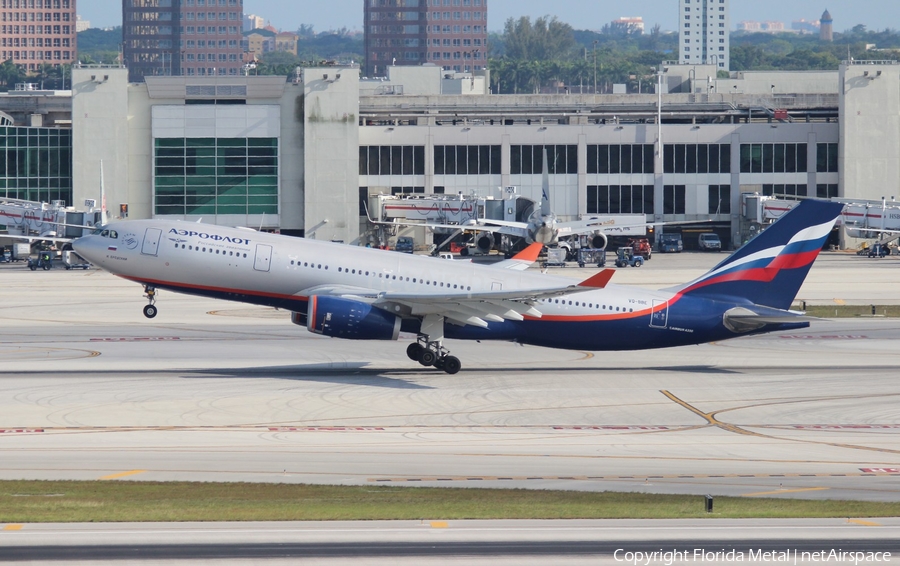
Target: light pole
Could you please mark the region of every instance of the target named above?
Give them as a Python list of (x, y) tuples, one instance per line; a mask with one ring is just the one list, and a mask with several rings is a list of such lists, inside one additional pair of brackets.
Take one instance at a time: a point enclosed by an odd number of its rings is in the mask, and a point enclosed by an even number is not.
[(593, 63), (594, 85), (594, 94), (597, 94), (597, 46), (599, 42), (598, 40), (593, 40)]

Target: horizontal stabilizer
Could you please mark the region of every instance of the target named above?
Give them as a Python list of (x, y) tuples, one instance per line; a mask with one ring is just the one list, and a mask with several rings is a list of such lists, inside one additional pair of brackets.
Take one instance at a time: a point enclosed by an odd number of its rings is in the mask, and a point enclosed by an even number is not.
[(583, 287), (599, 288), (601, 289), (606, 287), (615, 273), (615, 269), (605, 269), (577, 285)]
[(777, 309), (754, 305), (754, 311), (744, 307), (734, 307), (725, 312), (723, 316), (723, 324), (730, 330), (736, 333), (744, 333), (758, 330), (768, 325), (783, 324), (806, 323), (820, 319), (816, 317), (807, 316), (803, 313)]

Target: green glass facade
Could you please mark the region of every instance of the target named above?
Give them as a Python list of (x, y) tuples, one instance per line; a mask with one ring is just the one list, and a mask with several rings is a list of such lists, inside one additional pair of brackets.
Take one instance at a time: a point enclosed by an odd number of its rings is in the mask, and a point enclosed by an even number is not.
[(53, 128), (9, 127), (0, 127), (0, 197), (46, 202), (61, 200), (67, 205), (73, 205), (72, 158), (72, 130)]
[(167, 215), (278, 214), (278, 138), (156, 138), (154, 143), (154, 215)]

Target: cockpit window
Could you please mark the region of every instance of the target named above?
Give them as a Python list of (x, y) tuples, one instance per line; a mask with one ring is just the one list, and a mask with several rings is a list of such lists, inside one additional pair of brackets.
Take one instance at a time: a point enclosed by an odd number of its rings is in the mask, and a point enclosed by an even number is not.
[(98, 227), (100, 228), (95, 229), (93, 233), (95, 235), (99, 235), (102, 237), (114, 239), (118, 239), (117, 231), (107, 229), (103, 227)]

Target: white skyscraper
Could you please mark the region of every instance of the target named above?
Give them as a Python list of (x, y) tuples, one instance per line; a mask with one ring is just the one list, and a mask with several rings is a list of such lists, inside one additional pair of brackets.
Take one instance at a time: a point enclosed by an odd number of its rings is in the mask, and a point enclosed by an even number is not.
[(730, 41), (729, 37), (730, 21), (728, 5), (730, 0), (679, 0), (679, 48), (680, 56), (678, 62), (692, 64), (717, 64), (720, 70), (729, 70), (729, 53)]

